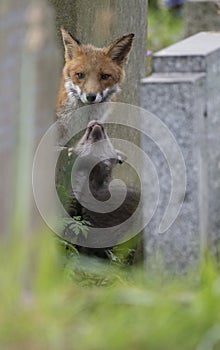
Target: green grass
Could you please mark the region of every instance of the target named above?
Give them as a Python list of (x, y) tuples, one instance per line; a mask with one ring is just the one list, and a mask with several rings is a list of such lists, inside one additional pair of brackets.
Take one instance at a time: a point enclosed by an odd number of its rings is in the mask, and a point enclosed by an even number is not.
[[(148, 15), (148, 53), (154, 53), (162, 49), (171, 45), (180, 40), (184, 38), (184, 25), (183, 14), (178, 14), (177, 12), (169, 10), (169, 9), (159, 2), (159, 7), (149, 6)], [(147, 61), (147, 67), (148, 65), (147, 71), (149, 75), (151, 72), (151, 56), (148, 56)]]
[(124, 268), (108, 264), (104, 264), (94, 259), (82, 259), (72, 250), (65, 251), (65, 245), (59, 245), (50, 232), (44, 232), (25, 239), (15, 235), (10, 243), (2, 240), (0, 251), (0, 278), (1, 284), (0, 295), (1, 301), (0, 316), (0, 348), (6, 350), (34, 349), (38, 350), (51, 349), (81, 349), (108, 350), (112, 349), (189, 350), (199, 350), (220, 349), (219, 331), (220, 325), (220, 275), (217, 265), (209, 258), (202, 267), (181, 277), (172, 277), (161, 271), (157, 273), (145, 272), (136, 267)]
[(148, 49), (155, 52), (176, 42), (182, 39), (184, 34), (184, 25), (183, 16), (179, 15), (175, 12), (170, 10), (164, 6), (160, 5), (158, 9), (153, 8), (149, 7), (148, 18)]

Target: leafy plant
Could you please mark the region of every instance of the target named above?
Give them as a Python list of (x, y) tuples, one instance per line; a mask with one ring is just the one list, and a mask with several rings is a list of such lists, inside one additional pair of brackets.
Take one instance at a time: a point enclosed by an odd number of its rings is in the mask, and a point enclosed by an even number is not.
[(89, 227), (91, 226), (90, 222), (81, 218), (81, 216), (75, 216), (72, 218), (64, 218), (63, 221), (65, 228), (65, 230), (70, 230), (75, 234), (73, 235), (77, 236), (81, 233), (86, 239), (89, 231)]

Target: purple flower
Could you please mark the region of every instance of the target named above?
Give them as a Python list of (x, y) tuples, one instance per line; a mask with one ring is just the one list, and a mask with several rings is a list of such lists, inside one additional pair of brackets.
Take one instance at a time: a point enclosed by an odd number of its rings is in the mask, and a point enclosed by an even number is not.
[(166, 5), (170, 8), (176, 8), (174, 7), (182, 6), (185, 2), (185, 0), (166, 0)]

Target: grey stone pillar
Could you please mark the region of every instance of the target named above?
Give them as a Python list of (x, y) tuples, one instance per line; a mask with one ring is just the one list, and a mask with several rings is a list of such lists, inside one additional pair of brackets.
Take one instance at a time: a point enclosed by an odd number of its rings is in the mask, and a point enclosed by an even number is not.
[(187, 177), (186, 193), (181, 211), (173, 225), (164, 233), (160, 235), (157, 228), (166, 207), (171, 184), (169, 173), (166, 162), (161, 154), (153, 150), (152, 145), (145, 141), (145, 149), (154, 160), (157, 165), (160, 182), (161, 193), (160, 202), (155, 216), (146, 230), (146, 257), (149, 258), (158, 252), (169, 268), (179, 271), (198, 262), (202, 251), (209, 245), (216, 247), (216, 242), (220, 237), (220, 130), (220, 101), (219, 97), (220, 85), (220, 33), (201, 33), (182, 41), (155, 54), (153, 60), (154, 72), (151, 77), (142, 80), (142, 106), (160, 118), (168, 127), (175, 137), (182, 151), (185, 160)]
[(220, 1), (210, 0), (187, 0), (185, 6), (184, 21), (185, 19), (185, 36), (189, 36), (197, 33), (201, 31), (219, 31), (220, 25)]
[[(60, 34), (60, 27), (64, 26), (66, 30), (70, 31), (79, 41), (85, 44), (91, 43), (96, 46), (101, 47), (108, 45), (114, 40), (128, 33), (134, 33), (135, 35), (133, 47), (130, 54), (128, 64), (125, 70), (126, 74), (125, 80), (122, 87), (122, 92), (117, 97), (117, 101), (140, 106), (140, 79), (144, 77), (146, 73), (146, 45), (147, 35), (146, 31), (147, 27), (147, 0), (128, 1), (124, 0), (117, 1), (113, 0), (96, 0), (92, 1), (88, 0), (65, 0), (61, 1), (53, 0), (48, 0), (54, 7), (56, 15), (56, 22), (57, 32), (61, 46), (62, 52), (64, 52)], [(140, 135), (134, 130), (116, 124), (108, 127), (108, 133), (110, 137), (132, 140), (135, 144), (140, 145)], [(130, 170), (122, 170), (119, 177), (124, 179), (126, 183), (132, 182), (136, 179)]]

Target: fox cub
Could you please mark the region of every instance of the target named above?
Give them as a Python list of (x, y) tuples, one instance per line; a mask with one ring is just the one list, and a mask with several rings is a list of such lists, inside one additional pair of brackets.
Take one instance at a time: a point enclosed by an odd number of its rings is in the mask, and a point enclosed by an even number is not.
[(61, 29), (65, 52), (65, 64), (63, 70), (59, 92), (57, 102), (57, 117), (63, 117), (71, 111), (88, 104), (92, 104), (111, 101), (115, 94), (120, 91), (120, 88), (125, 76), (124, 67), (127, 62), (130, 50), (131, 50), (134, 34), (128, 34), (116, 40), (107, 47), (103, 48), (98, 48), (91, 45), (83, 45), (69, 33), (62, 28)]
[[(68, 225), (63, 232), (63, 238), (71, 241), (71, 237), (77, 238), (76, 242), (78, 250), (85, 254), (90, 254), (105, 258), (108, 253), (106, 249), (117, 245), (126, 240), (127, 232), (132, 230), (134, 224), (135, 228), (135, 220), (132, 222), (132, 216), (137, 208), (140, 200), (140, 192), (138, 188), (127, 186), (124, 200), (121, 204), (120, 199), (124, 189), (120, 185), (115, 185), (114, 200), (108, 204), (106, 212), (100, 212), (96, 205), (96, 201), (103, 204), (110, 199), (111, 195), (109, 191), (111, 182), (113, 178), (113, 169), (119, 164), (123, 164), (126, 160), (126, 155), (122, 152), (114, 148), (109, 138), (103, 123), (94, 119), (88, 123), (86, 131), (74, 149), (75, 153), (78, 157), (78, 162), (75, 168), (75, 176), (73, 184), (72, 201), (69, 203), (67, 211), (71, 217), (80, 216), (83, 220), (87, 220), (91, 225), (93, 232), (89, 231), (87, 237), (81, 235), (76, 235)], [(98, 248), (103, 246), (108, 248)], [(92, 248), (84, 248), (86, 247), (94, 247)], [(104, 230), (108, 228), (107, 232)]]

